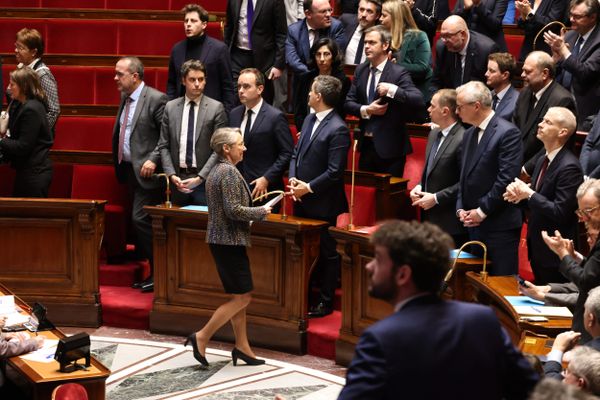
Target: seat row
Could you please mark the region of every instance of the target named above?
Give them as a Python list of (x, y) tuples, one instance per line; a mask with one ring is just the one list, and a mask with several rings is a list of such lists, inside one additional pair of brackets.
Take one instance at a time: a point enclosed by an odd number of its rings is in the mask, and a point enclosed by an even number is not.
[[(39, 8), (61, 8), (84, 9), (88, 8), (112, 10), (127, 10), (131, 9), (146, 10), (165, 10), (178, 11), (191, 1), (187, 0), (0, 0), (0, 7)], [(220, 12), (225, 12), (227, 3), (227, 0), (197, 0), (196, 2), (209, 11)]]

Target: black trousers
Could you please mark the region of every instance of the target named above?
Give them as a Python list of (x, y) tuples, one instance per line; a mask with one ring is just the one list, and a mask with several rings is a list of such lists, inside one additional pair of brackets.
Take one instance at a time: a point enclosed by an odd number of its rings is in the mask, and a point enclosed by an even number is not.
[(16, 175), (13, 190), (13, 197), (46, 198), (48, 197), (49, 186), (51, 184), (53, 173), (51, 160), (47, 160), (45, 165), (26, 168), (22, 168), (16, 169)]
[[(468, 228), (469, 235), (469, 239), (482, 241), (486, 245), (488, 253), (488, 258), (491, 262), (487, 269), (490, 275), (500, 276), (513, 275), (518, 274), (518, 247), (520, 239), (521, 228), (499, 231), (494, 231), (490, 232), (482, 229), (479, 227), (474, 228)], [(478, 246), (471, 246), (471, 253), (483, 258), (483, 250)]]
[(363, 137), (359, 162), (359, 169), (365, 171), (381, 173), (388, 173), (396, 177), (402, 177), (404, 172), (404, 168), (406, 160), (406, 156), (404, 156), (393, 158), (382, 158), (377, 154), (372, 137)]

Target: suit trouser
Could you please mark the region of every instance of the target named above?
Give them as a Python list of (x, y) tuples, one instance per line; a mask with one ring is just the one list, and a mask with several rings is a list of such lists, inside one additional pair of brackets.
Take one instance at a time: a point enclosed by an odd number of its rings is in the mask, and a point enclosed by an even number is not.
[[(482, 241), (486, 245), (488, 257), (491, 263), (487, 270), (491, 275), (499, 276), (502, 275), (514, 275), (518, 273), (518, 247), (520, 239), (521, 228), (498, 231), (487, 231), (478, 227), (474, 228), (468, 228), (469, 235), (469, 239)], [(478, 246), (471, 246), (471, 253), (481, 257), (483, 256), (483, 249)]]
[(319, 267), (322, 271), (320, 291), (320, 301), (324, 303), (328, 306), (333, 306), (334, 298), (340, 272), (340, 267), (341, 259), (336, 249), (337, 243), (328, 230), (329, 226), (336, 226), (337, 217), (329, 218), (325, 218), (317, 216), (304, 208), (301, 203), (295, 203), (295, 215), (301, 217), (318, 219), (327, 221), (328, 225), (322, 228), (320, 232)]
[[(234, 46), (231, 51), (232, 72), (234, 87), (237, 94), (237, 83), (240, 71), (246, 68), (257, 68), (254, 64), (253, 51), (240, 49)], [(274, 93), (273, 82), (264, 76), (265, 81), (264, 90), (261, 97), (269, 104), (273, 104)], [(236, 105), (240, 104), (238, 95), (236, 97)], [(264, 71), (262, 71), (264, 75)]]
[(396, 177), (402, 177), (406, 160), (406, 156), (402, 156), (393, 158), (382, 158), (377, 154), (372, 137), (363, 137), (362, 141), (360, 158), (359, 161), (359, 169), (365, 171), (381, 173), (388, 173)]
[(148, 259), (150, 263), (151, 273), (153, 268), (153, 244), (152, 223), (150, 215), (144, 210), (143, 206), (154, 206), (162, 203), (164, 191), (160, 188), (147, 189), (142, 187), (138, 181), (133, 170), (132, 164), (128, 163), (128, 167), (127, 182), (133, 199), (132, 204), (132, 221), (136, 235), (138, 254), (142, 257)]
[(569, 281), (558, 269), (558, 261), (554, 267), (545, 265), (537, 260), (534, 254), (530, 259), (531, 268), (535, 278), (535, 285), (546, 285), (550, 283), (564, 283)]
[(13, 197), (46, 198), (48, 197), (48, 193), (52, 178), (53, 173), (51, 161), (48, 159), (45, 165), (28, 168), (17, 168), (13, 190)]

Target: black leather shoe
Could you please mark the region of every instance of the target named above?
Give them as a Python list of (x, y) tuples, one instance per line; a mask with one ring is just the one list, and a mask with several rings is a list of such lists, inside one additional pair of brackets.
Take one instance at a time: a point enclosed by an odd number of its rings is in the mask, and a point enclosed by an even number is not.
[(231, 353), (232, 361), (234, 366), (238, 366), (237, 365), (238, 358), (245, 362), (248, 365), (253, 366), (265, 364), (265, 360), (264, 359), (260, 359), (254, 358), (244, 353), (238, 349), (234, 348)]
[(136, 289), (140, 289), (145, 285), (150, 284), (148, 283), (153, 283), (153, 276), (151, 276), (146, 279), (142, 281), (136, 282), (131, 285), (132, 288)]
[(148, 282), (143, 284), (140, 288), (143, 293), (149, 292), (153, 292), (154, 288), (154, 284), (153, 280), (151, 280)]
[(314, 307), (309, 311), (308, 316), (310, 318), (318, 318), (323, 317), (329, 315), (333, 312), (333, 307), (325, 304), (326, 303), (321, 302), (316, 306)]
[(205, 356), (202, 356), (199, 351), (197, 345), (196, 337), (196, 333), (194, 332), (187, 337), (185, 343), (184, 342), (184, 347), (188, 345), (189, 344), (191, 344), (193, 350), (193, 354), (194, 358), (203, 366), (208, 368), (209, 364)]

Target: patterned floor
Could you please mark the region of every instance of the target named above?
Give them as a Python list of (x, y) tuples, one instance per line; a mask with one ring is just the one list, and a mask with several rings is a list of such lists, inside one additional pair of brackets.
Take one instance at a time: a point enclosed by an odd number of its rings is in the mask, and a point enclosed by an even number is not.
[(203, 369), (193, 358), (191, 348), (169, 343), (121, 338), (92, 336), (92, 353), (113, 372), (107, 381), (107, 400), (160, 399), (273, 399), (276, 394), (282, 394), (289, 400), (321, 400), (336, 399), (344, 383), (344, 378), (319, 371), (279, 361), (268, 359), (264, 366), (245, 366), (242, 361), (234, 368), (229, 352), (209, 348), (206, 355), (211, 367)]

